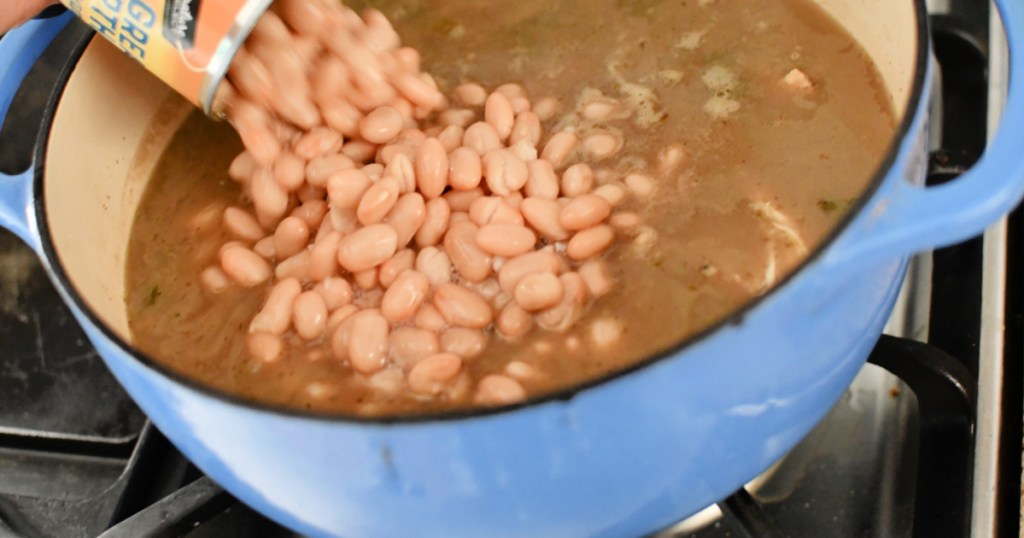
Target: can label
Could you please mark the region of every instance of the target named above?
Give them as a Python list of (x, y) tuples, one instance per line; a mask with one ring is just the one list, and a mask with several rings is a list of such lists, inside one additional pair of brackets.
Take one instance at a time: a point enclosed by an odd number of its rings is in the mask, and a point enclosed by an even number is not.
[(240, 35), (236, 21), (249, 0), (61, 0), (69, 9), (103, 36), (193, 103), (209, 112), (215, 87), (223, 77), (231, 58), (217, 58), (226, 54), (232, 57), (240, 44), (225, 42), (232, 39), (242, 39), (249, 33), (246, 28)]

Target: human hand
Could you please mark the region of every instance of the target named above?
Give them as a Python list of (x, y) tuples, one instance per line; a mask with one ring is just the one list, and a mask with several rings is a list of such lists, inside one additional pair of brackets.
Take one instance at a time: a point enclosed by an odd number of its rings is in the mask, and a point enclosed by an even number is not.
[(56, 0), (0, 0), (1, 7), (0, 8), (0, 35), (27, 21), (36, 15), (45, 8), (53, 4), (57, 4)]

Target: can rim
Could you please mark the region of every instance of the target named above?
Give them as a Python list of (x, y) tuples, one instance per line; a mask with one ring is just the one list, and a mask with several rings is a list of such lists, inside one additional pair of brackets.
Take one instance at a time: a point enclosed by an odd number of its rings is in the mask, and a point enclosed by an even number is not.
[(215, 97), (219, 88), (225, 77), (233, 59), (251, 32), (261, 16), (268, 10), (273, 0), (249, 0), (238, 13), (231, 27), (219, 43), (209, 63), (200, 88), (199, 101), (201, 107), (207, 116), (213, 117)]

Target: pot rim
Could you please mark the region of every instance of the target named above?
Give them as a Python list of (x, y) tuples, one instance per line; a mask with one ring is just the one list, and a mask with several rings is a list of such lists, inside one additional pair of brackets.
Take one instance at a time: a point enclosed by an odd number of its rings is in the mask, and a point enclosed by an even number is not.
[(865, 206), (883, 184), (902, 153), (901, 148), (913, 128), (925, 87), (931, 48), (929, 22), (925, 0), (911, 0), (915, 7), (917, 38), (917, 56), (915, 60), (912, 86), (906, 110), (894, 134), (884, 158), (880, 160), (872, 180), (848, 211), (823, 240), (798, 266), (766, 293), (752, 299), (726, 317), (681, 341), (630, 365), (585, 382), (552, 392), (539, 395), (516, 404), (494, 407), (478, 407), (434, 413), (393, 415), (373, 417), (345, 413), (312, 411), (271, 404), (234, 394), (202, 383), (163, 364), (125, 341), (105, 324), (74, 287), (55, 248), (47, 222), (44, 187), (46, 152), (58, 104), (71, 75), (94, 36), (91, 32), (74, 46), (68, 61), (50, 91), (34, 151), (33, 206), (42, 252), (49, 263), (53, 279), (87, 320), (109, 341), (140, 364), (177, 384), (226, 404), (283, 417), (353, 425), (420, 425), (499, 416), (542, 406), (554, 402), (568, 402), (581, 393), (607, 385), (674, 358), (731, 325), (742, 325), (748, 314), (784, 288), (820, 258), (860, 215)]

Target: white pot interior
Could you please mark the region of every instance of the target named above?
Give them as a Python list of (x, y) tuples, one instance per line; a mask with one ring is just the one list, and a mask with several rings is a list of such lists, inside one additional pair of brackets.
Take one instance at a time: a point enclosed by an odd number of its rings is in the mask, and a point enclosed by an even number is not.
[(121, 337), (130, 342), (125, 299), (125, 263), (133, 219), (149, 177), (167, 143), (191, 110), (190, 104), (102, 38), (93, 38), (69, 80), (55, 115), (46, 155), (44, 192), (46, 215), (55, 249), (74, 287), (98, 316)]
[[(46, 156), (44, 193), (46, 214), (55, 249), (74, 287), (98, 316), (119, 336), (130, 342), (125, 302), (125, 263), (131, 224), (147, 181), (164, 147), (192, 108), (190, 104), (102, 39), (94, 39), (83, 55), (67, 85), (54, 119)], [(882, 75), (897, 117), (902, 119), (907, 110), (913, 86), (918, 40), (914, 0), (817, 0), (820, 5), (846, 27), (872, 57)]]
[(914, 0), (815, 0), (819, 5), (850, 32), (873, 60), (883, 79), (897, 118), (903, 119), (907, 109), (913, 88), (915, 64), (918, 52), (918, 33), (916, 25), (917, 15)]

